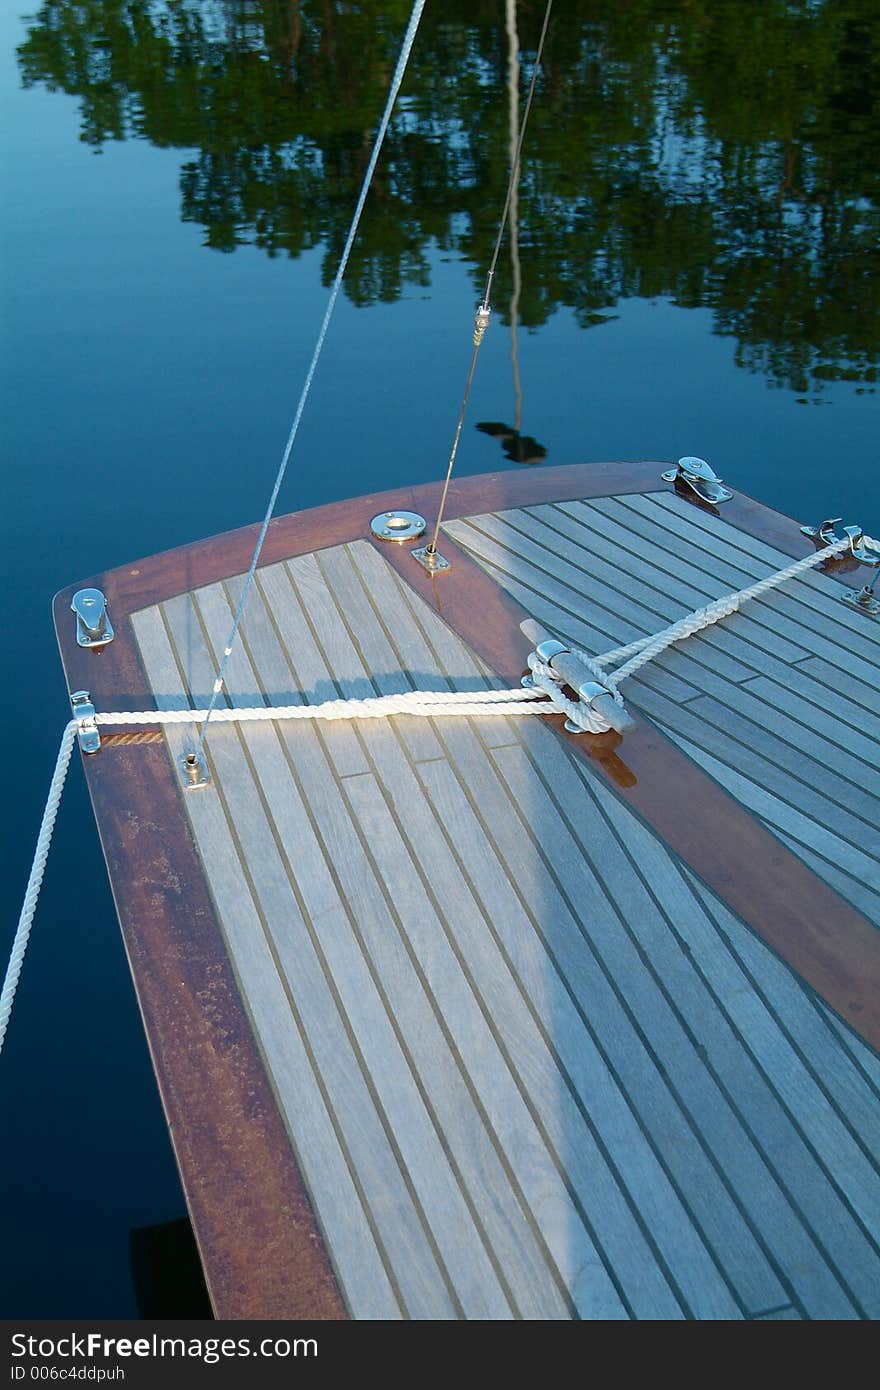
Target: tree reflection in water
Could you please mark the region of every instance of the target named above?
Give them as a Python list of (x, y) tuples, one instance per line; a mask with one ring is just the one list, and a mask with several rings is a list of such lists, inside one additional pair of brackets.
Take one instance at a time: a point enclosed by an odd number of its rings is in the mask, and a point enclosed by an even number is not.
[[(880, 353), (880, 138), (880, 9), (875, 0), (634, 0), (556, 1), (520, 183), (519, 244), (523, 273), (517, 313), (523, 327), (535, 327), (566, 305), (584, 326), (602, 322), (624, 296), (667, 297), (682, 306), (711, 308), (717, 332), (735, 337), (739, 365), (817, 400), (825, 380), (850, 379), (858, 390), (874, 390)], [(186, 151), (181, 168), (181, 216), (204, 227), (206, 246), (228, 253), (249, 242), (276, 256), (323, 246), (325, 279), (332, 278), (410, 7), (409, 0), (364, 0), (354, 7), (327, 0), (44, 0), (17, 55), (25, 85), (43, 83), (81, 99), (81, 138), (99, 151), (106, 141), (138, 137)], [(467, 258), (478, 295), (507, 179), (507, 52), (503, 6), (495, 0), (448, 0), (428, 6), (346, 280), (346, 292), (356, 304), (395, 300), (407, 284), (426, 285), (432, 246)], [(545, 0), (519, 0), (517, 14), (526, 83)], [(501, 264), (494, 293), (502, 316), (511, 294), (510, 266)]]

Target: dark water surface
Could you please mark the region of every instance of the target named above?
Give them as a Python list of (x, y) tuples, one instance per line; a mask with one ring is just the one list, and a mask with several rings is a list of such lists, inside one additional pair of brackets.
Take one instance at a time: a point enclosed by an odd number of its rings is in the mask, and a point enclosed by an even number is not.
[[(8, 4), (0, 12), (3, 154), (3, 679), (6, 756), (0, 969), (5, 967), (67, 701), (49, 617), (53, 592), (91, 573), (259, 518), (274, 477), (410, 6), (270, 0), (51, 0), (24, 13)], [(838, 514), (880, 535), (876, 381), (880, 350), (880, 116), (880, 14), (875, 0), (557, 2), (518, 197), (519, 296), (508, 242), (459, 456), (461, 473), (516, 466), (479, 422), (515, 424), (555, 462), (700, 453), (733, 485), (807, 521)], [(472, 311), (488, 262), (508, 171), (508, 42), (504, 1), (429, 3), (411, 69), (279, 505), (281, 511), (439, 476), (445, 466), (469, 357)], [(0, 1071), (4, 1224), (0, 1261), (0, 1316), (127, 1317), (135, 1311), (128, 1234), (185, 1212), (80, 770), (74, 763)], [(544, 3), (517, 5), (524, 92)], [(516, 318), (519, 393), (511, 357), (511, 320)]]

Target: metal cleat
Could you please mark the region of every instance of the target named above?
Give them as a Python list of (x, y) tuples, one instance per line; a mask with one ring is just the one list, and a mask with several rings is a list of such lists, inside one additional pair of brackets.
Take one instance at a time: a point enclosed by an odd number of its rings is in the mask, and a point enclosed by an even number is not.
[[(521, 630), (531, 643), (535, 643), (535, 653), (541, 662), (552, 670), (558, 679), (577, 693), (581, 703), (589, 705), (618, 733), (622, 734), (635, 728), (635, 722), (622, 705), (618, 704), (606, 687), (597, 682), (591, 672), (570, 648), (551, 636), (534, 619), (526, 619), (521, 624)], [(564, 725), (568, 732), (581, 733), (585, 731), (567, 719)], [(522, 684), (528, 687), (533, 684), (529, 677), (524, 677)]]
[(860, 526), (847, 526), (843, 528), (850, 543), (850, 553), (859, 563), (874, 567), (880, 566), (880, 553), (867, 550), (862, 544), (864, 533)]
[(834, 530), (835, 526), (842, 521), (841, 517), (825, 519), (818, 527), (803, 525), (799, 528), (803, 534), (824, 546), (835, 544), (840, 539)]
[(71, 604), (71, 609), (76, 615), (76, 629), (77, 643), (82, 647), (93, 649), (101, 649), (114, 639), (114, 631), (108, 616), (105, 596), (101, 591), (91, 588), (78, 590), (74, 595)]
[(688, 488), (701, 502), (714, 506), (729, 500), (733, 497), (733, 492), (723, 485), (720, 478), (706, 461), (696, 456), (685, 456), (679, 459), (675, 468), (664, 471), (661, 476), (664, 481), (671, 482), (678, 488)]

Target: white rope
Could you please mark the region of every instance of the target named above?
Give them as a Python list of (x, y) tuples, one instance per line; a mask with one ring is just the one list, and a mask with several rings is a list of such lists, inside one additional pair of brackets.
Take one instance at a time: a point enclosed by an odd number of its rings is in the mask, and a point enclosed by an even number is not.
[[(218, 722), (253, 722), (283, 720), (322, 720), (383, 718), (398, 714), (436, 717), (451, 714), (474, 716), (485, 714), (553, 713), (536, 689), (525, 688), (469, 692), (419, 691), (361, 699), (338, 699), (314, 705), (261, 706), (253, 707), (217, 707), (211, 717)], [(97, 713), (93, 721), (100, 726), (152, 724), (164, 725), (202, 723), (207, 717), (208, 709), (181, 709), (177, 710), (110, 711)]]
[[(723, 597), (693, 612), (660, 632), (592, 658), (593, 666), (601, 669), (623, 659), (624, 663), (612, 672), (602, 672), (600, 677), (609, 690), (615, 690), (621, 681), (673, 644), (700, 631), (706, 627), (739, 610), (742, 604), (769, 591), (849, 549), (850, 543), (847, 538), (822, 548), (746, 588)], [(872, 548), (880, 549), (876, 542), (865, 540)], [(589, 662), (590, 658), (579, 651), (578, 655)]]
[(295, 441), (347, 265), (383, 142), (403, 79), (426, 0), (415, 0), (384, 110), (330, 295), (301, 394), (248, 570), (209, 702), (199, 743), (201, 750), (222, 689), (228, 664), (265, 540)]
[(63, 790), (77, 728), (77, 720), (71, 720), (64, 730), (48, 795), (24, 899), (0, 998), (0, 1052), (3, 1045), (39, 895), (57, 813)]

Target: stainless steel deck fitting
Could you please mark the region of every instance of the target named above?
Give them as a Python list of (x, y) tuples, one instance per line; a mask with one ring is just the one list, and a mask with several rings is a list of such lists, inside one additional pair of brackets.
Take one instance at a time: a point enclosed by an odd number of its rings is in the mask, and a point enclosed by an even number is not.
[(722, 480), (705, 460), (695, 456), (684, 456), (678, 460), (676, 467), (665, 471), (661, 475), (663, 480), (672, 483), (680, 490), (690, 490), (701, 502), (715, 506), (729, 500), (733, 497), (732, 491), (722, 484)]
[(71, 609), (76, 615), (76, 633), (78, 646), (93, 649), (101, 649), (114, 639), (114, 631), (109, 619), (105, 596), (101, 591), (93, 588), (84, 588), (75, 593), (71, 602)]

